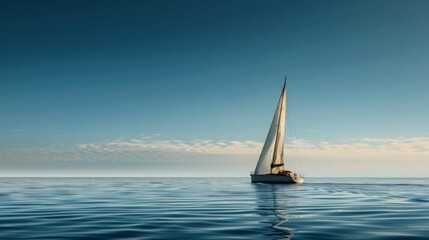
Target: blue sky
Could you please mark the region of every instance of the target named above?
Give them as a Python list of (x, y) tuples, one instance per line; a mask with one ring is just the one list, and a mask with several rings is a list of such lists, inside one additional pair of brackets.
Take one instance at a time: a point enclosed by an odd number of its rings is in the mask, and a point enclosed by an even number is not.
[[(87, 175), (141, 175), (166, 173), (159, 163), (165, 158), (175, 174), (187, 176), (201, 175), (194, 172), (208, 171), (213, 176), (234, 175), (236, 171), (243, 177), (254, 167), (261, 143), (265, 138), (282, 85), (284, 75), (288, 75), (288, 103), (287, 136), (290, 149), (296, 149), (309, 175), (341, 175), (345, 172), (358, 176), (363, 173), (358, 166), (369, 166), (377, 171), (371, 175), (395, 176), (401, 167), (411, 167), (405, 176), (428, 176), (421, 169), (429, 166), (429, 97), (427, 93), (429, 86), (429, 3), (425, 1), (377, 1), (26, 1), (0, 1), (0, 162), (4, 166), (0, 172), (4, 175), (78, 175), (83, 172)], [(133, 148), (125, 155), (114, 155), (126, 150), (117, 145), (130, 147), (132, 142), (152, 148), (153, 152)], [(322, 174), (316, 170), (325, 163), (336, 164), (338, 168)], [(353, 154), (349, 147), (368, 143), (364, 149), (365, 155)], [(398, 159), (398, 167), (386, 168), (382, 157)], [(211, 141), (216, 146), (231, 146), (237, 149), (215, 149), (209, 144), (197, 141)], [(400, 152), (381, 150), (387, 142)], [(187, 146), (173, 151), (175, 140)], [(410, 144), (403, 149), (394, 144)], [(347, 148), (340, 150), (331, 147), (339, 145)], [(306, 148), (304, 143), (312, 143), (312, 149)], [(311, 152), (316, 149), (325, 149), (325, 152)], [(301, 141), (294, 143), (292, 137)]]

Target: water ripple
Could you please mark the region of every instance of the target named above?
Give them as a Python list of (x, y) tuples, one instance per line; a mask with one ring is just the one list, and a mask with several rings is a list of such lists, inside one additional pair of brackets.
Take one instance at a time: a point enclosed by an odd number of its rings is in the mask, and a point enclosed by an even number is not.
[(304, 185), (250, 184), (248, 178), (69, 178), (0, 178), (0, 239), (192, 239), (378, 239), (429, 239), (429, 183), (427, 179), (379, 179), (376, 184), (365, 179), (309, 179)]

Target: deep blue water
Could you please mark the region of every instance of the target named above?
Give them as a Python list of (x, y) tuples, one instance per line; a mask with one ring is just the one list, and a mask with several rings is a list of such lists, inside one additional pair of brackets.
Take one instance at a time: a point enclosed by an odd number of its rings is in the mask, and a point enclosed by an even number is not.
[(249, 178), (0, 178), (0, 239), (197, 239), (429, 239), (429, 179), (374, 179), (344, 178), (308, 178), (303, 185), (257, 184), (249, 184)]

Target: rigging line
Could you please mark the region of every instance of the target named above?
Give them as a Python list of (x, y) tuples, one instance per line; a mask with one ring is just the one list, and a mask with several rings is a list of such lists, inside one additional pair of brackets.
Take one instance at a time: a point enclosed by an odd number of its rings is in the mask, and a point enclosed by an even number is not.
[[(301, 173), (303, 171), (301, 163), (300, 154), (300, 149), (293, 144), (293, 142), (292, 141), (292, 146), (295, 156), (294, 162), (296, 170), (296, 171)], [(294, 128), (293, 129), (294, 138), (293, 140), (299, 139), (297, 132), (297, 128), (295, 126), (295, 122), (296, 121), (292, 120)], [(294, 109), (293, 104), (292, 107), (290, 109), (291, 115), (295, 115), (293, 113)]]
[[(289, 124), (290, 128), (293, 132), (293, 135), (295, 135), (295, 123), (292, 116), (294, 115), (293, 112), (293, 104), (290, 104), (289, 102), (289, 116), (290, 116), (289, 120)], [(293, 144), (292, 144), (291, 143), (292, 157), (292, 161), (294, 169), (294, 171), (296, 171), (298, 170), (296, 166), (296, 159), (295, 148)], [(292, 143), (293, 143), (293, 137), (295, 136), (292, 136)]]
[[(304, 172), (304, 169), (302, 163), (302, 159), (300, 159), (301, 153), (300, 148), (296, 147), (294, 146), (296, 145), (292, 145), (294, 151), (295, 151), (297, 158), (296, 156), (297, 166), (297, 171), (301, 173), (302, 172)], [(293, 130), (293, 134), (294, 132), (295, 139), (299, 139), (296, 128), (294, 126)], [(291, 111), (291, 115), (293, 115), (293, 108), (292, 106), (290, 113)], [(293, 120), (292, 121), (293, 123)]]
[[(290, 117), (285, 121), (288, 123), (289, 129), (293, 129), (294, 128), (294, 124), (292, 120), (291, 122), (291, 116), (293, 115), (291, 109), (292, 109), (290, 103), (289, 98), (288, 94), (286, 97), (286, 102), (287, 100), (289, 102), (288, 106), (289, 106), (286, 110), (290, 113), (285, 115)], [(289, 161), (291, 168), (288, 170), (295, 171), (296, 167), (295, 160), (295, 156), (294, 150), (292, 145), (290, 149), (291, 153), (289, 159), (290, 159)]]
[[(301, 162), (299, 158), (300, 154), (300, 152), (299, 148), (295, 147), (294, 142), (294, 140), (298, 139), (296, 127), (294, 118), (291, 116), (294, 116), (294, 108), (293, 101), (291, 105), (289, 102), (289, 106), (287, 110), (289, 110), (289, 112), (288, 116), (290, 116), (288, 120), (290, 128), (288, 129), (291, 129), (293, 134), (291, 143), (292, 159), (293, 164), (295, 172), (301, 172), (302, 168)], [(287, 95), (287, 99), (288, 101), (288, 97)]]

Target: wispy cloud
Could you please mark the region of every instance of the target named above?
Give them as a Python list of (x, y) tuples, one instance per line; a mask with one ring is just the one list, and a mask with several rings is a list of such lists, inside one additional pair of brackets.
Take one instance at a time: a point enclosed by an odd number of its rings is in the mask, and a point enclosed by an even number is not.
[(20, 148), (0, 150), (0, 161), (7, 161), (11, 160), (20, 161), (33, 161), (37, 159), (60, 161), (68, 161), (72, 160), (87, 161), (119, 160), (136, 161), (142, 161), (146, 159), (174, 159), (175, 156), (186, 155), (190, 156), (195, 155), (208, 156), (213, 155), (232, 156), (236, 155), (251, 156), (257, 154), (261, 147), (261, 143), (253, 141), (224, 141), (202, 140), (182, 141), (184, 140), (161, 140), (150, 137), (143, 137), (134, 139), (118, 139), (110, 141), (77, 144), (72, 146), (56, 145), (38, 148)]
[(351, 139), (342, 143), (338, 143), (327, 141), (313, 142), (300, 139), (293, 140), (287, 147), (291, 148), (298, 149), (303, 157), (316, 157), (350, 159), (363, 158), (410, 158), (429, 159), (429, 138), (419, 137), (411, 137), (409, 138), (367, 138)]
[[(35, 148), (20, 148), (0, 150), (0, 163), (5, 168), (12, 165), (28, 165), (36, 167), (41, 162), (58, 164), (70, 162), (86, 163), (93, 162), (100, 164), (104, 162), (131, 162), (154, 167), (167, 163), (172, 166), (184, 166), (189, 165), (191, 169), (196, 164), (201, 166), (205, 164), (224, 166), (221, 169), (234, 168), (245, 168), (246, 172), (252, 169), (257, 159), (263, 143), (249, 140), (245, 141), (203, 140), (198, 139), (187, 141), (175, 139), (162, 139), (158, 136), (143, 136), (138, 138), (129, 139), (119, 138), (115, 140), (89, 143), (82, 143), (70, 146), (58, 145)], [(429, 138), (421, 137), (411, 137), (409, 138), (365, 138), (353, 139), (343, 142), (320, 141), (316, 142), (303, 139), (292, 139), (286, 145), (286, 156), (294, 155), (295, 158), (301, 159), (309, 169), (320, 167), (321, 162), (341, 164), (347, 162), (351, 164), (367, 164), (369, 159), (373, 162), (400, 159), (412, 164), (416, 161), (429, 167)], [(385, 170), (390, 167), (386, 166)]]

